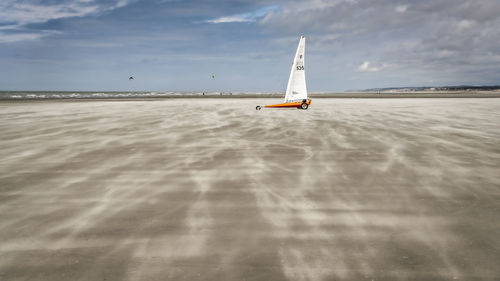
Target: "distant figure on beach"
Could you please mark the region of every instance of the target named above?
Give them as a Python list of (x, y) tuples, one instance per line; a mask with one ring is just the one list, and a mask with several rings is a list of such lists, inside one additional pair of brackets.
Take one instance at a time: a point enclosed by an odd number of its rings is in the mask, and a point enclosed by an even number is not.
[(130, 75), (129, 80), (134, 80), (134, 78), (135, 77), (131, 76)]

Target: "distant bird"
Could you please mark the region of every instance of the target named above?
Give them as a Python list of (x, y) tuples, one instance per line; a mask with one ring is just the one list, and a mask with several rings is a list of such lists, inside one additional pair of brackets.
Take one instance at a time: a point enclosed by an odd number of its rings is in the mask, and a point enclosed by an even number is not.
[(134, 80), (134, 78), (135, 77), (131, 76), (130, 75), (129, 80)]

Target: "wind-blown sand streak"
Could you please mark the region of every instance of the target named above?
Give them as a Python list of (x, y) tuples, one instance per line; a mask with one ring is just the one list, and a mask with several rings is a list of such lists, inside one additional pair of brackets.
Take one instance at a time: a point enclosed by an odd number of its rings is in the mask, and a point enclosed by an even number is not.
[(500, 274), (500, 227), (498, 223), (500, 208), (500, 99), (317, 99), (308, 110), (255, 110), (255, 105), (269, 103), (270, 99), (173, 99), (145, 101), (46, 102), (0, 103), (0, 280), (386, 280), (496, 280)]

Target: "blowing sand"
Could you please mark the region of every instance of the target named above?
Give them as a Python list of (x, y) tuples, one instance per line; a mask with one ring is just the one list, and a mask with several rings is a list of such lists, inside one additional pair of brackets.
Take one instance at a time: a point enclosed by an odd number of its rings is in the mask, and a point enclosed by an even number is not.
[(274, 102), (268, 99), (174, 99), (145, 101), (44, 102), (0, 103), (0, 280), (382, 280), (498, 280), (500, 273), (500, 99), (315, 99), (308, 111), (280, 109), (256, 111), (254, 105)]

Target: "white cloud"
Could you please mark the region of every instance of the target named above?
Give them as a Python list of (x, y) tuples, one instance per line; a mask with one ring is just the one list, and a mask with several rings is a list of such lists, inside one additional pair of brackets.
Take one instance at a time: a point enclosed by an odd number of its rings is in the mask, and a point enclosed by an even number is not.
[(46, 6), (30, 4), (15, 3), (6, 9), (0, 9), (0, 17), (2, 22), (15, 22), (17, 26), (20, 26), (33, 23), (42, 23), (49, 20), (72, 17), (79, 17), (94, 13), (100, 10), (98, 5), (83, 5), (79, 3), (62, 4), (56, 5)]
[(115, 4), (117, 5), (112, 6), (111, 10), (112, 9), (114, 9), (123, 7), (127, 5), (132, 1), (129, 0), (120, 0)]
[(395, 12), (401, 13), (405, 13), (407, 11), (408, 7), (408, 5), (399, 5), (397, 6), (396, 6), (395, 10), (397, 11)]
[(29, 40), (36, 40), (49, 35), (58, 34), (61, 32), (53, 31), (40, 31), (42, 32), (34, 33), (33, 32), (27, 33), (8, 33), (0, 32), (0, 43), (10, 43)]
[(440, 50), (437, 55), (440, 58), (453, 58), (456, 54), (456, 52), (451, 50), (443, 49), (445, 50)]
[(21, 41), (38, 39), (44, 36), (44, 34), (42, 33), (26, 33), (12, 34), (0, 33), (0, 43), (9, 43)]
[(250, 18), (243, 15), (232, 15), (234, 16), (229, 16), (217, 18), (212, 20), (208, 20), (205, 22), (210, 23), (216, 24), (220, 23), (224, 23), (243, 22), (250, 22), (255, 20)]
[(119, 0), (114, 3), (106, 5), (94, 2), (94, 0), (81, 0), (49, 5), (43, 5), (36, 3), (28, 3), (26, 2), (20, 3), (14, 0), (3, 0), (0, 3), (0, 23), (5, 23), (6, 25), (0, 27), (0, 30), (10, 31), (10, 33), (2, 33), (0, 42), (14, 42), (26, 40), (34, 40), (57, 32), (40, 31), (40, 33), (26, 32), (23, 27), (29, 24), (43, 23), (52, 20), (75, 17), (81, 17), (89, 15), (102, 13), (108, 11), (123, 7), (130, 3), (130, 0)]
[(471, 20), (464, 19), (464, 20), (459, 21), (457, 25), (457, 31), (461, 32), (474, 26), (475, 24), (475, 22)]
[(205, 21), (207, 23), (217, 24), (222, 23), (233, 23), (250, 22), (254, 22), (267, 16), (280, 8), (280, 6), (278, 5), (272, 5), (252, 12), (221, 17)]
[(358, 72), (377, 72), (382, 70), (386, 68), (388, 66), (385, 64), (383, 64), (379, 66), (372, 66), (370, 62), (368, 61), (366, 61), (362, 63), (357, 69)]

